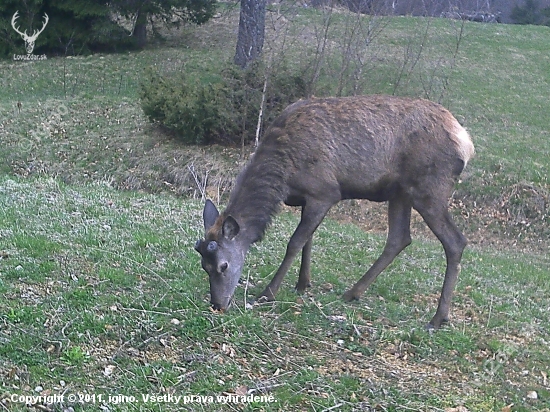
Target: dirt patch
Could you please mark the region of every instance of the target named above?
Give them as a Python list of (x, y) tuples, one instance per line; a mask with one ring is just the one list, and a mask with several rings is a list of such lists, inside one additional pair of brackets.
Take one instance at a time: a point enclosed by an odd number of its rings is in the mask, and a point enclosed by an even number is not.
[[(512, 213), (508, 200), (502, 201), (510, 198), (503, 195), (501, 199), (484, 199), (481, 203), (470, 198), (465, 200), (454, 198), (450, 200), (450, 208), (456, 223), (468, 239), (471, 246), (495, 248), (499, 250), (510, 250), (546, 253), (550, 247), (550, 237), (548, 225), (549, 216), (544, 211), (548, 209), (548, 196), (541, 195), (541, 191), (517, 189), (516, 187), (505, 190), (506, 193), (515, 193), (517, 205), (513, 208), (523, 212), (519, 213)], [(349, 200), (341, 202), (332, 208), (329, 215), (333, 219), (346, 223), (353, 223), (368, 232), (381, 233), (387, 233), (387, 205), (383, 203), (376, 203), (363, 200)], [(417, 212), (413, 210), (411, 221), (411, 234), (413, 238), (427, 238), (436, 240), (434, 235)], [(517, 197), (523, 194), (527, 199)], [(530, 215), (526, 211), (531, 211)]]

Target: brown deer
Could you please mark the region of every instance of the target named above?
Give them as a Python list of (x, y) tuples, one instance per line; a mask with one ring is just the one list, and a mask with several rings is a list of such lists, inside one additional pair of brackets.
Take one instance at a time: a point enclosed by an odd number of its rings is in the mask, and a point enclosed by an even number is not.
[(251, 244), (261, 240), (267, 227), (283, 202), (289, 206), (301, 206), (301, 221), (289, 241), (284, 258), (274, 277), (257, 299), (273, 300), (292, 262), (301, 249), (302, 257), (296, 291), (303, 292), (310, 284), (310, 259), (313, 234), (330, 208), (342, 199), (367, 199), (378, 202), (388, 201), (388, 239), (382, 254), (360, 280), (343, 295), (346, 301), (357, 300), (376, 278), (411, 241), (410, 232), (411, 209), (417, 210), (444, 247), (447, 263), (444, 282), (436, 313), (427, 326), (435, 330), (448, 320), (451, 299), (460, 269), (460, 260), (467, 241), (453, 222), (448, 209), (448, 201), (457, 178), (474, 153), (474, 147), (468, 133), (444, 107), (430, 101), (378, 95), (372, 96), (301, 100), (289, 106), (271, 125), (253, 156), (239, 175), (225, 211), (220, 214), (212, 202), (207, 199), (203, 212), (205, 239), (197, 241), (195, 248), (201, 255), (202, 266), (209, 276), (212, 308), (223, 311), (229, 306), (240, 277), (246, 254)]

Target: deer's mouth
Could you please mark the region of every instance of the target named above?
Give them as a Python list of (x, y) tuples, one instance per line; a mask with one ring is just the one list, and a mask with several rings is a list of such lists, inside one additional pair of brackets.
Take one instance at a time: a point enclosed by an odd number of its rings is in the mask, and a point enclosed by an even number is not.
[(212, 312), (217, 313), (224, 313), (231, 306), (232, 302), (232, 298), (230, 296), (225, 303), (226, 304), (214, 302), (210, 301), (211, 305), (210, 308)]

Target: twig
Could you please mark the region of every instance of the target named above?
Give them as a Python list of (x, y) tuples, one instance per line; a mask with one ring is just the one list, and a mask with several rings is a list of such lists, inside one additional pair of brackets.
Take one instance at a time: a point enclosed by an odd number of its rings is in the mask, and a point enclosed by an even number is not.
[(326, 56), (325, 53), (326, 48), (329, 42), (329, 31), (332, 21), (332, 15), (334, 6), (331, 1), (331, 3), (327, 17), (324, 16), (323, 23), (324, 24), (322, 34), (322, 38), (320, 38), (318, 32), (316, 32), (316, 37), (317, 43), (314, 60), (314, 66), (312, 78), (310, 80), (308, 95), (312, 95), (313, 88), (317, 81), (321, 73), (322, 66)]
[(249, 282), (250, 275), (250, 271), (248, 271), (247, 276), (245, 287), (244, 296), (244, 307), (246, 311), (247, 299), (247, 294)]
[(61, 333), (63, 337), (67, 338), (66, 334), (65, 333), (66, 328), (70, 327), (75, 321), (74, 319), (66, 323), (61, 330)]
[(159, 304), (163, 301), (167, 294), (168, 293), (164, 293), (162, 297), (159, 299), (158, 300), (153, 306), (154, 307), (158, 307)]
[(66, 85), (66, 54), (63, 59), (63, 90), (65, 100), (67, 98)]
[(486, 326), (487, 328), (489, 327), (489, 323), (492, 315), (493, 301), (493, 296), (491, 296), (491, 299), (489, 308), (489, 312)]
[[(465, 20), (462, 20), (461, 25), (456, 37), (456, 41), (451, 61), (450, 69), (449, 73), (451, 73), (455, 66), (462, 41), (465, 35), (464, 33), (465, 29)], [(438, 102), (442, 101), (447, 90), (449, 85), (450, 74), (444, 77), (442, 90), (439, 97)]]
[(168, 332), (165, 332), (155, 336), (152, 336), (146, 339), (137, 346), (142, 347), (146, 345), (150, 342), (157, 339), (160, 340), (160, 338), (162, 338), (172, 332), (170, 331), (166, 331)]
[(345, 403), (340, 403), (338, 404), (337, 404), (331, 407), (324, 409), (323, 412), (327, 412), (338, 408), (342, 406)]
[(256, 393), (254, 392), (266, 393), (270, 391), (275, 388), (286, 385), (286, 381), (285, 383), (278, 383), (259, 386), (252, 388), (247, 391), (247, 395), (250, 395)]
[[(411, 78), (410, 77), (418, 63), (422, 55), (424, 50), (424, 46), (427, 41), (429, 33), (431, 26), (431, 22), (432, 21), (428, 20), (419, 46), (417, 51), (413, 53), (413, 39), (410, 39), (406, 47), (405, 46), (403, 61), (400, 71), (396, 80), (394, 86), (392, 94), (395, 95), (399, 86), (401, 85), (401, 80), (405, 77)], [(411, 81), (409, 80), (407, 84)]]
[(322, 309), (320, 304), (316, 301), (313, 302), (316, 307), (325, 318), (325, 319), (329, 319), (328, 315), (326, 315)]
[(200, 181), (196, 172), (194, 168), (194, 164), (190, 164), (192, 165), (187, 165), (187, 167), (189, 171), (193, 177), (198, 188), (201, 194), (201, 200), (205, 200), (206, 198), (206, 190), (208, 178), (208, 171), (206, 171), (204, 182), (201, 188), (201, 184)]
[(266, 74), (262, 93), (262, 98), (259, 112), (257, 125), (255, 139), (255, 147), (258, 147), (260, 131), (262, 122), (265, 103), (266, 92), (268, 80), (267, 72)]

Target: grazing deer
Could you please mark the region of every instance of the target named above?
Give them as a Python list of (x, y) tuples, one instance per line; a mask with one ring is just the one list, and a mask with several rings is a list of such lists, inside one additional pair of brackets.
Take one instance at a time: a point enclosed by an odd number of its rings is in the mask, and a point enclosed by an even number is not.
[(287, 107), (269, 128), (252, 158), (239, 175), (225, 211), (220, 214), (212, 202), (207, 199), (203, 212), (205, 239), (197, 241), (195, 248), (201, 255), (202, 268), (209, 274), (211, 302), (214, 309), (224, 311), (229, 305), (240, 277), (246, 254), (251, 244), (262, 239), (265, 231), (282, 202), (288, 205), (301, 207), (301, 221), (289, 241), (284, 258), (274, 277), (258, 298), (262, 300), (273, 300), (290, 265), (301, 250), (302, 258), (296, 290), (302, 293), (310, 284), (310, 259), (313, 234), (331, 207), (342, 199), (367, 199), (378, 202), (388, 201), (388, 239), (382, 254), (360, 280), (343, 295), (346, 301), (357, 300), (376, 278), (411, 241), (410, 232), (411, 209), (417, 210), (443, 245), (447, 261), (446, 273), (437, 311), (428, 325), (429, 329), (438, 329), (448, 318), (451, 299), (460, 269), (460, 260), (467, 241), (453, 222), (448, 209), (448, 201), (457, 178), (474, 153), (474, 147), (468, 133), (444, 107), (430, 101), (377, 95), (371, 96), (301, 100)]
[(44, 12), (44, 20), (42, 28), (39, 30), (34, 30), (31, 36), (27, 35), (27, 31), (21, 32), (16, 25), (16, 20), (19, 18), (18, 11), (12, 17), (11, 23), (14, 30), (21, 36), (25, 43), (25, 47), (28, 54), (32, 54), (35, 46), (35, 43), (38, 37), (42, 32), (45, 28), (49, 21), (48, 15)]

